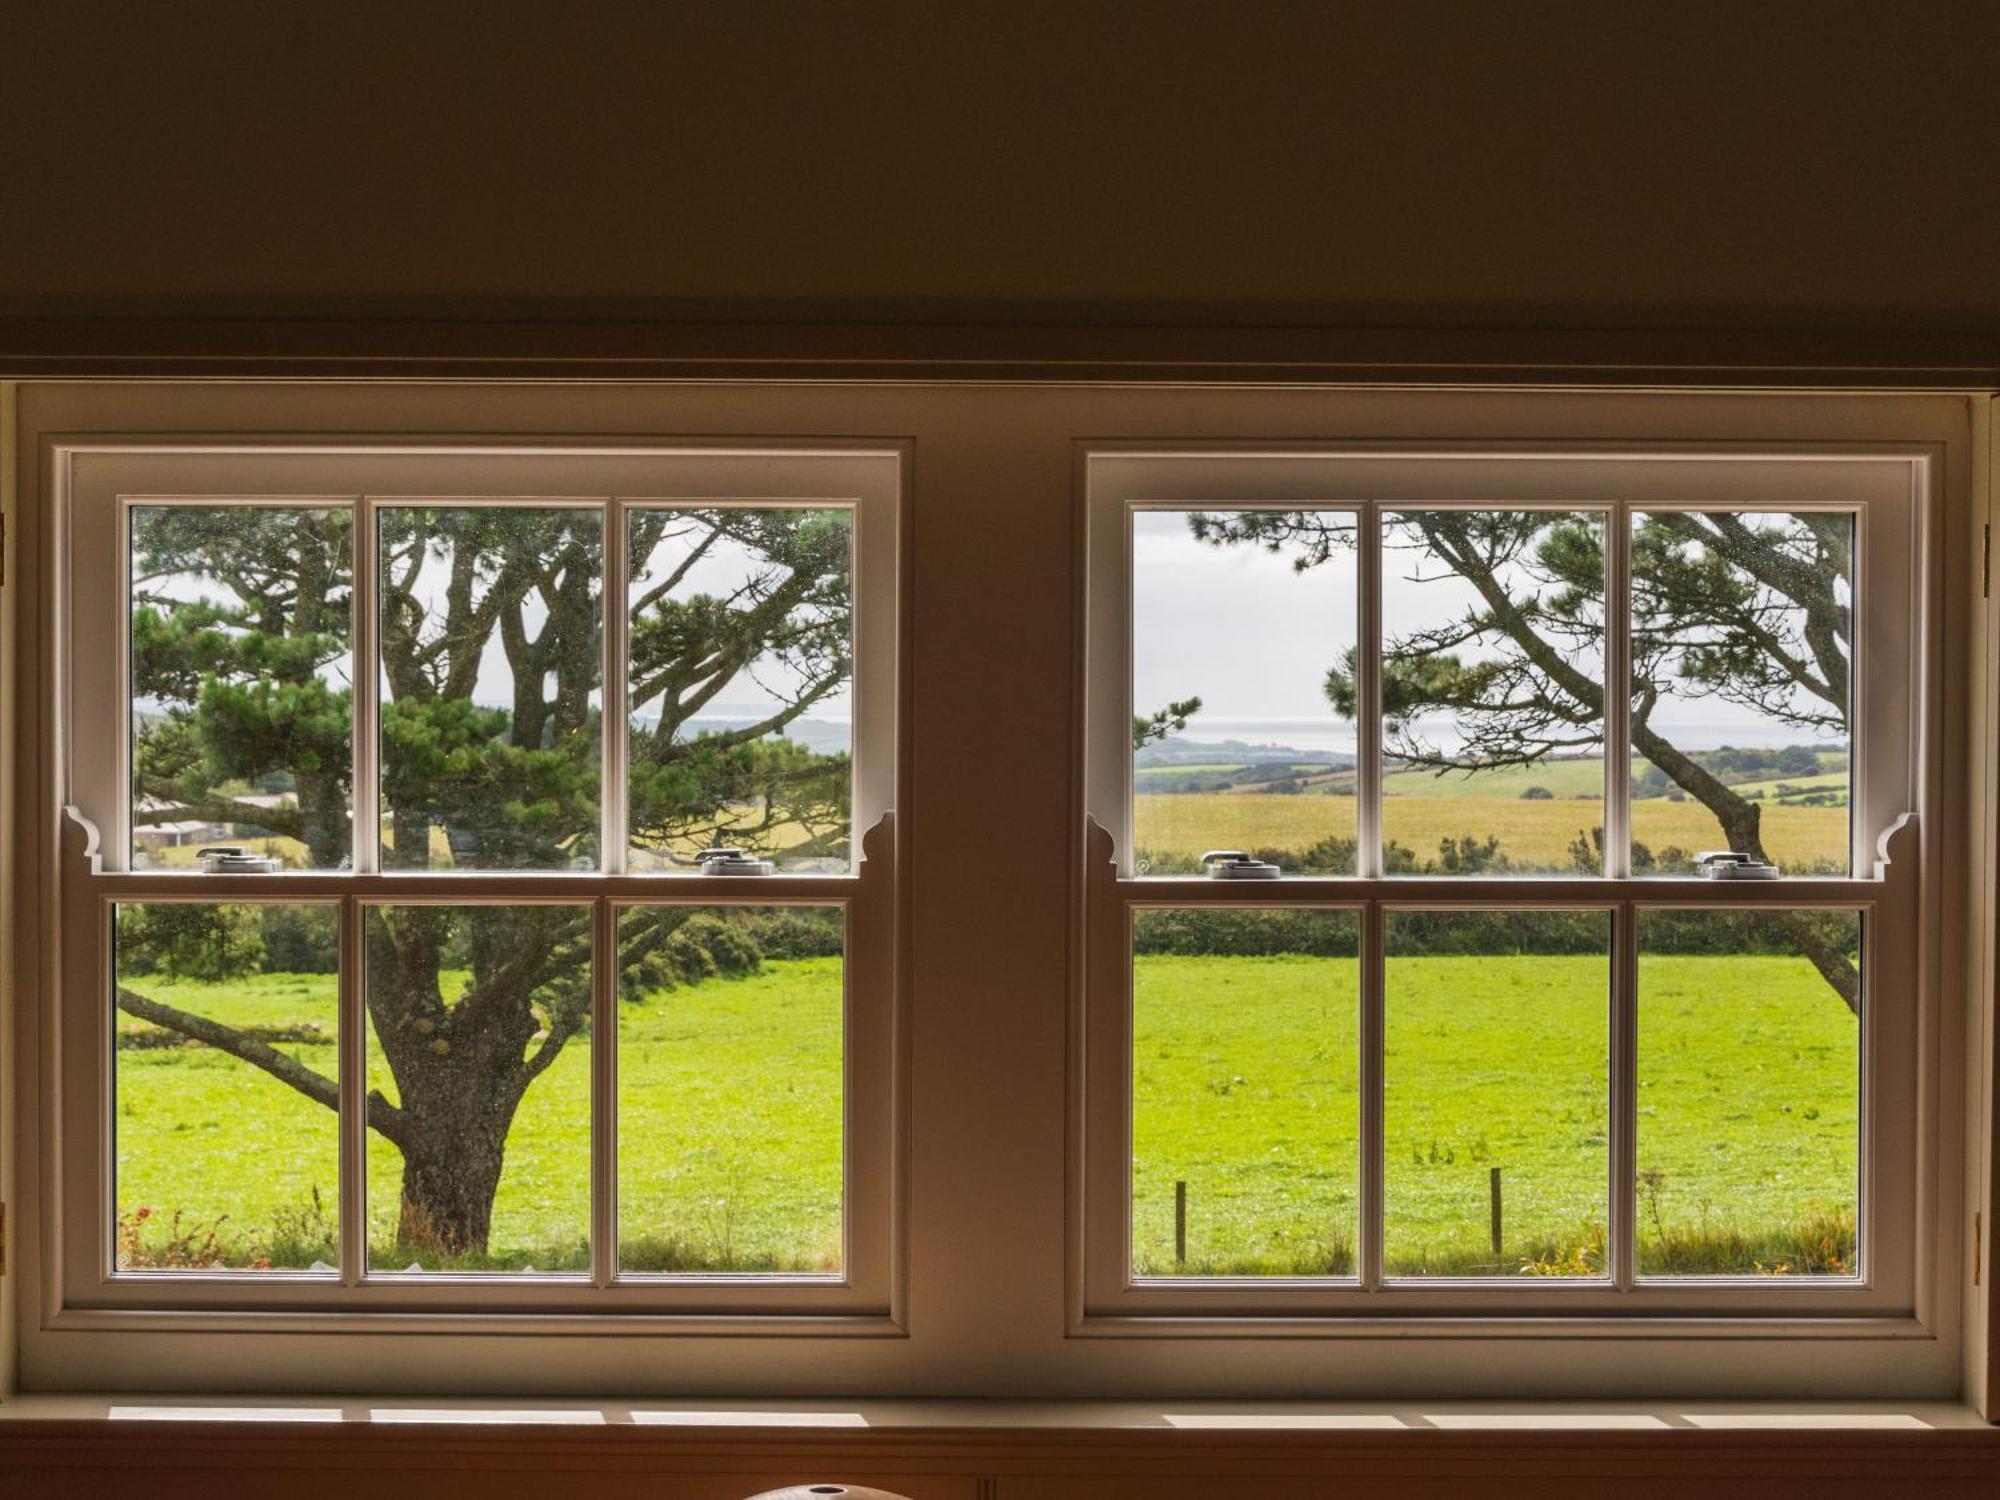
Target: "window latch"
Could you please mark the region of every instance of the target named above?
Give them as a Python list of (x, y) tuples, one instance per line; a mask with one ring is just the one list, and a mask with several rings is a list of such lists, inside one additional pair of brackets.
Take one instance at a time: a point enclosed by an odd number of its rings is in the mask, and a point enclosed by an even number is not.
[(1238, 850), (1215, 850), (1202, 853), (1201, 860), (1209, 879), (1258, 880), (1278, 879), (1282, 873), (1279, 865), (1254, 859), (1248, 853)]
[(770, 876), (776, 872), (772, 861), (748, 857), (741, 848), (732, 846), (718, 846), (701, 850), (696, 857), (701, 873), (705, 875), (738, 876)]
[(1737, 851), (1708, 851), (1695, 855), (1695, 864), (1700, 875), (1704, 878), (1715, 880), (1771, 880), (1780, 878), (1782, 872), (1776, 865)]
[(253, 854), (245, 846), (212, 846), (197, 850), (197, 859), (203, 873), (271, 873), (280, 869), (281, 865), (277, 857)]

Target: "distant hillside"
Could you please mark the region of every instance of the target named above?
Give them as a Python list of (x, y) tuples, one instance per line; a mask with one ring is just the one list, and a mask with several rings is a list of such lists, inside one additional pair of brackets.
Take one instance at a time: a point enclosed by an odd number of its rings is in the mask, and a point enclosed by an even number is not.
[(1276, 763), (1324, 765), (1334, 769), (1348, 769), (1354, 766), (1355, 758), (1349, 753), (1323, 750), (1303, 750), (1288, 746), (1268, 743), (1250, 744), (1240, 740), (1205, 741), (1176, 737), (1168, 740), (1149, 744), (1134, 752), (1134, 767), (1140, 769), (1198, 764), (1249, 765)]

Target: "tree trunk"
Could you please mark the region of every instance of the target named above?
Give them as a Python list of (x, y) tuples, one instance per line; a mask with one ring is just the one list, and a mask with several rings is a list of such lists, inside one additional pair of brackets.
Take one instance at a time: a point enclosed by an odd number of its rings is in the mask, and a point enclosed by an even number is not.
[(415, 1049), (405, 1049), (399, 1080), (405, 1130), (398, 1243), (445, 1256), (486, 1253), (494, 1200), (504, 1168), (507, 1139), (528, 1083), (514, 1026), (440, 1027)]
[(415, 1124), (410, 1145), (404, 1148), (404, 1164), (397, 1245), (450, 1257), (484, 1253), (488, 1246), (494, 1200), (504, 1165), (505, 1136), (507, 1122), (432, 1121)]
[[(415, 1250), (446, 1256), (477, 1255), (487, 1251), (494, 1198), (502, 1175), (509, 1132), (536, 1070), (527, 1055), (540, 1025), (532, 1006), (540, 963), (553, 938), (542, 909), (476, 908), (457, 914), (450, 908), (412, 906), (372, 912), (367, 943), (369, 1016), (395, 1079), (402, 1112), (404, 1170), (398, 1240)], [(447, 1004), (441, 984), (447, 948), (469, 953), (473, 984)]]
[(352, 820), (350, 814), (351, 774), (294, 773), (294, 788), (302, 824), (301, 836), (314, 867), (321, 869), (348, 868), (352, 863), (351, 836)]

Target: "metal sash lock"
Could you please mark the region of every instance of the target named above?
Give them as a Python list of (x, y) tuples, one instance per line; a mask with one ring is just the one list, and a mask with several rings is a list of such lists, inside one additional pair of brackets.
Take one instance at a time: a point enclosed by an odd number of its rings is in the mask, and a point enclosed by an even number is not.
[(1737, 851), (1709, 851), (1696, 854), (1694, 862), (1698, 872), (1704, 878), (1715, 880), (1771, 880), (1780, 878), (1782, 872), (1776, 865)]
[(1208, 878), (1230, 880), (1267, 880), (1280, 878), (1282, 872), (1279, 865), (1256, 860), (1247, 853), (1239, 850), (1217, 850), (1206, 852), (1200, 857)]
[(279, 859), (273, 856), (252, 854), (245, 846), (213, 846), (199, 849), (196, 854), (202, 873), (272, 873), (282, 868)]
[(718, 846), (701, 850), (696, 857), (702, 875), (739, 876), (771, 876), (776, 870), (772, 861), (747, 857), (739, 846)]

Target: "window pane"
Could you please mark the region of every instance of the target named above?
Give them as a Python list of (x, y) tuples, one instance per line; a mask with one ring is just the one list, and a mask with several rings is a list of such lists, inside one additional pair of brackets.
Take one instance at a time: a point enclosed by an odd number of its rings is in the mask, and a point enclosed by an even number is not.
[(122, 903), (115, 911), (114, 1059), (115, 1263), (118, 1270), (332, 1270), (338, 1267), (337, 909), (330, 904)]
[(1358, 1196), (1358, 917), (1351, 911), (1183, 908), (1140, 910), (1134, 916), (1132, 1268), (1134, 1276), (1354, 1276)]
[(1607, 912), (1392, 911), (1385, 914), (1385, 1273), (1392, 1276), (1521, 1276), (1600, 1277), (1606, 1274), (1610, 918)]
[(1356, 832), (1354, 707), (1345, 687), (1356, 645), (1355, 518), (1349, 511), (1139, 511), (1132, 513), (1133, 868), (1153, 875), (1197, 873), (1205, 850), (1240, 849), (1281, 865), (1290, 874), (1353, 874)]
[(401, 906), (367, 908), (364, 919), (367, 1084), (371, 1094), (367, 1163), (370, 1264), (375, 1271), (583, 1271), (589, 1266), (590, 1182), (590, 908), (581, 906)]
[(1634, 516), (1632, 541), (1633, 677), (1632, 859), (1635, 874), (1687, 875), (1700, 851), (1729, 849), (1770, 860), (1789, 874), (1846, 874), (1850, 872), (1851, 702), (1854, 518), (1840, 513), (1653, 512)]
[(193, 869), (201, 845), (241, 843), (290, 867), (337, 868), (348, 864), (351, 838), (351, 517), (346, 509), (231, 505), (135, 506), (130, 512), (131, 867)]
[(650, 907), (627, 910), (620, 917), (619, 1096), (619, 1262), (624, 1273), (838, 1273), (843, 1263), (843, 1151), (844, 907)]
[(692, 869), (697, 851), (716, 844), (740, 847), (790, 872), (846, 872), (851, 858), (853, 715), (853, 514), (846, 508), (645, 509), (630, 512), (630, 868)]
[(383, 864), (391, 868), (532, 869), (593, 868), (597, 862), (599, 787), (601, 514), (596, 508), (474, 506), (449, 508), (386, 507), (379, 511), (382, 837)]
[(1713, 911), (1642, 911), (1638, 955), (1638, 1268), (1643, 1275), (1855, 1276), (1860, 1127), (1861, 917), (1847, 911)]
[(1604, 522), (1599, 513), (1452, 510), (1391, 513), (1383, 520), (1383, 837), (1386, 874), (1598, 873), (1601, 869), (1604, 750), (1603, 746)]

